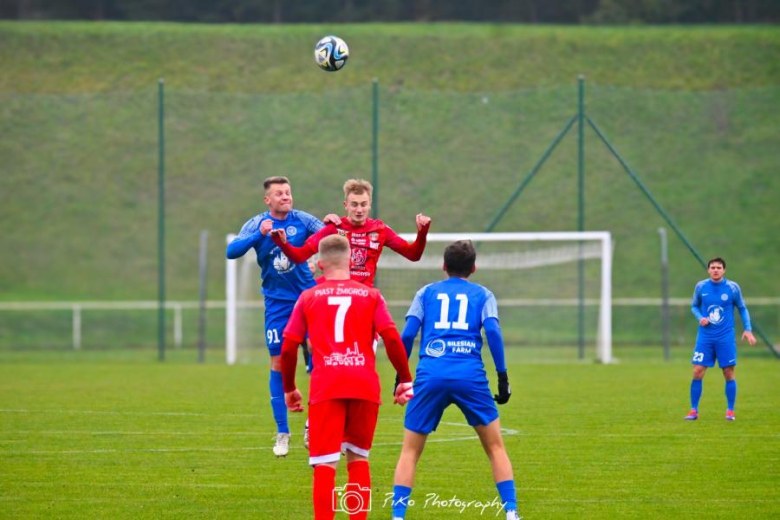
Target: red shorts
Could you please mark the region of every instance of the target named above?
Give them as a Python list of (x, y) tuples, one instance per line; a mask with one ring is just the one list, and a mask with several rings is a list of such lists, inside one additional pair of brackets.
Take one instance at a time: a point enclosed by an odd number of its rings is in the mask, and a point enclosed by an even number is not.
[(337, 399), (322, 401), (309, 406), (309, 439), (310, 465), (314, 465), (339, 461), (342, 447), (360, 455), (368, 457), (376, 427), (379, 409), (379, 404), (369, 401), (357, 399)]

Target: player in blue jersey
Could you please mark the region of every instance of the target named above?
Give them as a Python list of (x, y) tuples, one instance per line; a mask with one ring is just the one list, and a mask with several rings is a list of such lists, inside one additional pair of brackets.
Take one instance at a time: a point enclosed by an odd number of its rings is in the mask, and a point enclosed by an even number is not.
[(693, 377), (690, 388), (691, 409), (685, 420), (696, 420), (698, 416), (698, 406), (702, 391), (702, 380), (708, 367), (713, 367), (717, 359), (726, 381), (725, 390), (727, 401), (726, 420), (735, 420), (734, 410), (737, 388), (734, 371), (737, 361), (735, 333), (734, 306), (739, 310), (744, 330), (742, 337), (752, 345), (757, 343), (752, 333), (749, 313), (738, 284), (725, 278), (726, 262), (721, 258), (714, 258), (708, 262), (709, 279), (698, 282), (695, 288), (691, 308), (694, 315), (700, 323), (692, 361), (693, 367)]
[(272, 229), (284, 229), (289, 242), (301, 247), (307, 239), (323, 227), (323, 223), (310, 214), (294, 209), (289, 180), (281, 175), (264, 180), (264, 202), (269, 210), (257, 215), (244, 224), (239, 234), (227, 247), (227, 259), (241, 258), (251, 247), (255, 250), (261, 271), (262, 285), (265, 307), (265, 332), (267, 345), (271, 358), (270, 384), (271, 404), (274, 418), (277, 424), (277, 436), (273, 450), (276, 457), (286, 456), (289, 450), (290, 433), (287, 421), (287, 410), (284, 400), (280, 357), (283, 338), (282, 334), (298, 298), (302, 291), (315, 285), (311, 271), (306, 263), (299, 265), (289, 260), (271, 238), (270, 233)]
[[(505, 404), (511, 395), (504, 358), (503, 340), (499, 324), (496, 298), (487, 288), (467, 280), (475, 270), (476, 251), (469, 240), (451, 243), (444, 251), (444, 267), (449, 279), (427, 285), (418, 291), (407, 314), (407, 320), (402, 339), (409, 356), (418, 331), (422, 329), (419, 360), (414, 385), (414, 396), (406, 412), (403, 446), (395, 473), (393, 496), (393, 519), (405, 519), (417, 464), (429, 434), (437, 428), (445, 408), (454, 403), (462, 411), (467, 421), (475, 430), (491, 463), (494, 480), (509, 520), (518, 519), (516, 494), (512, 467), (503, 442), (496, 403)], [(481, 354), (483, 328), (498, 374), (498, 395), (491, 394)]]

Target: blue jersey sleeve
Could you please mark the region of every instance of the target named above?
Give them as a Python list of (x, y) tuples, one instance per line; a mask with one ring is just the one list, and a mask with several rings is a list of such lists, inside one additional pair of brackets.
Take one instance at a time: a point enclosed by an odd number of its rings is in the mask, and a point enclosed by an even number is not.
[(424, 293), (428, 286), (428, 285), (420, 289), (416, 294), (409, 309), (406, 314), (407, 319), (412, 316), (418, 319), (419, 322), (422, 322), (424, 317), (423, 298)]
[(744, 301), (741, 289), (735, 282), (734, 285), (734, 297), (733, 299), (735, 307), (739, 310), (739, 312), (743, 325), (744, 331), (752, 331), (752, 327), (749, 312), (747, 307)]
[(697, 322), (704, 318), (700, 310), (701, 302), (701, 289), (704, 283), (700, 282), (695, 287), (693, 296), (692, 301), (691, 308), (693, 315), (697, 318)]
[(237, 236), (228, 244), (226, 253), (227, 259), (235, 259), (244, 255), (248, 250), (256, 245), (260, 239), (265, 238), (259, 231), (260, 220), (258, 217), (254, 217), (243, 225), (241, 230)]
[(482, 310), (481, 319), (483, 323), (487, 321), (488, 318), (493, 318), (498, 319), (498, 308), (496, 299), (492, 292), (486, 289), (485, 288), (486, 298), (485, 303)]
[(497, 372), (505, 372), (506, 370), (503, 339), (498, 318), (498, 308), (496, 299), (492, 292), (485, 288), (485, 302), (482, 308), (481, 319), (487, 340), (489, 348), (495, 364)]
[(418, 333), (421, 326), (421, 321), (414, 316), (408, 316), (405, 327), (401, 335), (401, 338), (406, 351), (407, 359), (410, 357), (413, 349), (414, 341)]

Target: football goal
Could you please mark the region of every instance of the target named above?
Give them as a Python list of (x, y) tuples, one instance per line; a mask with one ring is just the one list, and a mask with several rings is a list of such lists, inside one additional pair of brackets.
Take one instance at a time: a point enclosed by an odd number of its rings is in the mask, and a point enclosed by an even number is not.
[[(470, 279), (485, 286), (494, 293), (498, 301), (501, 325), (507, 347), (529, 347), (529, 352), (565, 352), (562, 358), (572, 358), (583, 332), (589, 358), (604, 363), (612, 363), (612, 241), (609, 231), (582, 232), (486, 233), (430, 233), (424, 256), (417, 262), (411, 262), (389, 250), (383, 252), (379, 265), (377, 282), (400, 328), (412, 299), (419, 288), (444, 277), (442, 269), (444, 248), (455, 240), (470, 239), (477, 248), (477, 269)], [(260, 279), (254, 251), (250, 250), (243, 258), (227, 261), (226, 282), (226, 359), (229, 364), (247, 361), (265, 350), (262, 297), (259, 293)], [(583, 274), (583, 298), (580, 302), (579, 272)], [(413, 240), (415, 235), (401, 234), (404, 239)], [(579, 328), (580, 315), (584, 323), (584, 331)]]

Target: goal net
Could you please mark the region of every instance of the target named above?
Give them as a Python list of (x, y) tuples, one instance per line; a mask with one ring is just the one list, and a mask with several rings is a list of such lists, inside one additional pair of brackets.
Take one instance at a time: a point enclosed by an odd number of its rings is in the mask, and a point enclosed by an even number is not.
[[(539, 233), (430, 233), (424, 256), (417, 262), (411, 262), (389, 250), (382, 253), (376, 281), (399, 327), (404, 323), (404, 316), (417, 290), (423, 286), (443, 278), (443, 252), (446, 246), (456, 240), (471, 239), (477, 249), (477, 270), (470, 280), (485, 286), (493, 292), (498, 301), (501, 326), (507, 348), (523, 348), (524, 358), (557, 359), (578, 359), (581, 352), (585, 358), (607, 363), (612, 362), (611, 289), (612, 242), (609, 232), (543, 232)], [(259, 270), (254, 251), (250, 251), (239, 260), (227, 260), (226, 281), (226, 359), (229, 364), (246, 362), (266, 354)], [(584, 298), (580, 303), (580, 271), (583, 279), (582, 291)], [(403, 239), (414, 240), (414, 235), (402, 234)]]
[[(404, 316), (416, 291), (424, 285), (444, 278), (443, 265), (443, 250), (455, 240), (470, 239), (477, 248), (476, 271), (469, 279), (488, 288), (497, 298), (502, 331), (507, 348), (524, 347), (523, 358), (548, 360), (579, 359), (579, 355), (605, 363), (612, 362), (611, 321), (611, 278), (612, 242), (609, 232), (542, 232), (538, 233), (430, 233), (424, 256), (417, 262), (411, 262), (391, 251), (384, 252), (379, 263), (377, 282), (398, 324), (404, 324)], [(580, 264), (583, 276), (583, 300), (580, 308)], [(415, 235), (403, 234), (404, 239), (413, 240)], [(582, 330), (579, 322), (582, 310)]]

